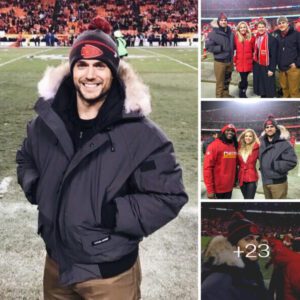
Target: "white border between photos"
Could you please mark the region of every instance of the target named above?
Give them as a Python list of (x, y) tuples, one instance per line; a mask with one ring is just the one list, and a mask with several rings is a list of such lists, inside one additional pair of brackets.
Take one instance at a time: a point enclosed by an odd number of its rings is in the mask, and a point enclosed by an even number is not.
[[(201, 194), (201, 181), (202, 175), (201, 168), (202, 164), (201, 153), (201, 108), (202, 101), (224, 101), (226, 102), (231, 101), (233, 102), (241, 98), (227, 98), (223, 99), (215, 98), (208, 98), (202, 99), (201, 88), (201, 59), (202, 55), (201, 38), (201, 0), (198, 3), (198, 29), (199, 35), (198, 50), (198, 299), (201, 300), (201, 251), (202, 253), (201, 244), (201, 207), (202, 203), (210, 203), (215, 201), (217, 203), (229, 203), (227, 202), (237, 203), (254, 202), (248, 200), (242, 199), (216, 200), (202, 199)], [(270, 200), (264, 199), (260, 200), (260, 198), (254, 201), (258, 203), (262, 202), (277, 203), (282, 201), (286, 201), (298, 203), (300, 202), (300, 194), (299, 198), (293, 199), (274, 199)], [(253, 98), (254, 101), (274, 102), (275, 101), (291, 101), (300, 103), (300, 99), (275, 98), (271, 98), (260, 100), (262, 98)], [(300, 168), (300, 161), (298, 161), (299, 166), (296, 167)]]

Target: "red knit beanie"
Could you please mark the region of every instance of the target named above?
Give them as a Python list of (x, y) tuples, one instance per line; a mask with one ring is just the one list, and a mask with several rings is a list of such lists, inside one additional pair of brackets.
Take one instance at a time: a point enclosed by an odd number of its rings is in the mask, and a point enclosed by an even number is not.
[(222, 12), (221, 12), (218, 17), (218, 21), (222, 20), (220, 19), (224, 19), (228, 20), (228, 18), (226, 14)]
[(278, 123), (275, 119), (273, 115), (269, 115), (267, 119), (266, 119), (264, 123), (264, 127), (265, 129), (267, 125), (272, 125), (277, 128), (278, 128)]

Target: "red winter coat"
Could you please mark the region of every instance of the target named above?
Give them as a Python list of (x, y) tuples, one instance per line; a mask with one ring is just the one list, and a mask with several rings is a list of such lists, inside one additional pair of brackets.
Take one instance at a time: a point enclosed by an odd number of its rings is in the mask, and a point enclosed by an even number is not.
[(253, 64), (253, 55), (255, 42), (255, 38), (253, 36), (250, 41), (248, 40), (243, 41), (245, 42), (240, 42), (237, 35), (235, 35), (235, 45), (236, 53), (234, 59), (235, 64), (237, 72), (252, 72)]
[(272, 249), (272, 261), (275, 266), (279, 266), (283, 267), (284, 283), (284, 300), (299, 300), (300, 296), (300, 253), (295, 252), (287, 248), (283, 244), (280, 240), (273, 239), (269, 239), (269, 243)]
[(248, 157), (246, 162), (245, 162), (240, 154), (238, 154), (238, 160), (239, 172), (238, 174), (239, 186), (243, 186), (243, 182), (255, 182), (259, 179), (258, 173), (256, 167), (256, 163), (258, 159), (259, 153), (259, 146), (256, 142), (253, 148), (252, 152)]
[(224, 193), (232, 191), (234, 186), (235, 180), (237, 161), (237, 152), (233, 144), (227, 144), (222, 141), (218, 138), (208, 146), (204, 159), (203, 176), (207, 191), (208, 194), (219, 193)]

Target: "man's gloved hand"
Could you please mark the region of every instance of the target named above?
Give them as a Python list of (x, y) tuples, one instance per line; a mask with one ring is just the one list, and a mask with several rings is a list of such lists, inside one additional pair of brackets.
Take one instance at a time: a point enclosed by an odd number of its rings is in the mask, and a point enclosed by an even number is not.
[(114, 201), (111, 201), (102, 206), (101, 215), (101, 227), (105, 228), (114, 229), (116, 225), (116, 214), (117, 210), (116, 205)]

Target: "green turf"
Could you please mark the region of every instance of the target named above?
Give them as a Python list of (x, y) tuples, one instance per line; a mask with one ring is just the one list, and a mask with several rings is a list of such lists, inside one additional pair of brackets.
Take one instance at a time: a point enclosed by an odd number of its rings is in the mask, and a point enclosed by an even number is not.
[[(134, 67), (149, 86), (151, 90), (153, 111), (151, 118), (158, 123), (174, 143), (178, 159), (184, 170), (184, 178), (187, 190), (191, 198), (196, 204), (197, 186), (197, 70), (197, 49), (163, 49), (151, 48), (143, 49), (135, 48), (129, 50), (128, 60)], [(32, 108), (37, 98), (37, 83), (45, 69), (49, 65), (58, 65), (63, 60), (42, 60), (35, 57), (41, 55), (62, 55), (67, 56), (69, 49), (47, 49), (45, 53), (35, 54), (46, 49), (0, 49), (0, 172), (0, 180), (6, 176), (15, 175), (15, 153), (25, 134), (26, 123), (34, 114)], [(2, 66), (2, 64), (22, 56), (25, 57)]]

